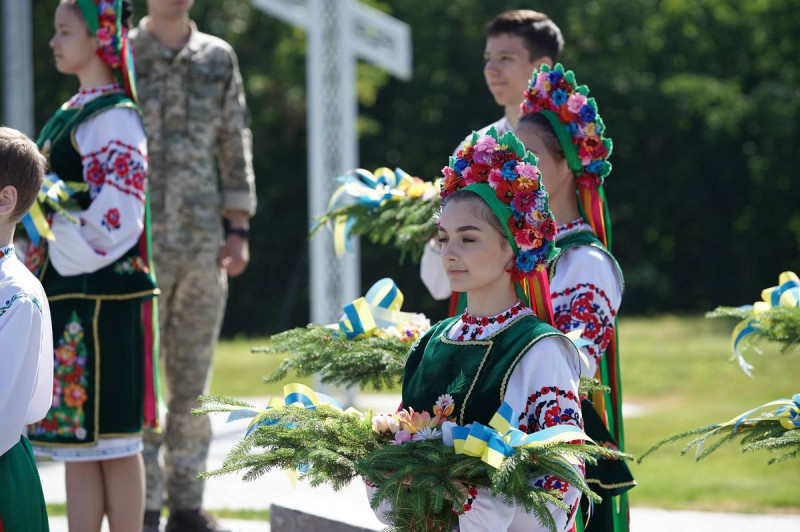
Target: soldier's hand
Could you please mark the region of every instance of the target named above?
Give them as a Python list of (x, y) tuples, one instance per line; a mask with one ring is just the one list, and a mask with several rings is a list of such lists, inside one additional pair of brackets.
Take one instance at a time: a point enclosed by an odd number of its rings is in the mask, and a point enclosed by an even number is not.
[(218, 262), (220, 268), (227, 270), (229, 276), (236, 277), (244, 272), (249, 261), (249, 247), (248, 240), (236, 234), (229, 234), (221, 250)]

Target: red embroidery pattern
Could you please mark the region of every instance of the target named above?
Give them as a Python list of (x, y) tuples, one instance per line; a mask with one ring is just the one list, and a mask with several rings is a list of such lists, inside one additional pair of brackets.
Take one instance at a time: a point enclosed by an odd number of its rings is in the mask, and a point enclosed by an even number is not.
[(102, 220), (101, 223), (108, 231), (115, 230), (119, 229), (121, 225), (120, 214), (119, 210), (115, 208), (112, 208), (107, 211)]
[(559, 292), (553, 292), (551, 296), (553, 301), (555, 324), (556, 328), (565, 333), (577, 329), (583, 329), (582, 337), (592, 343), (585, 347), (586, 352), (593, 357), (598, 364), (614, 335), (614, 320), (616, 316), (616, 312), (604, 290), (591, 283), (580, 283), (575, 286)]
[(90, 196), (93, 200), (105, 185), (112, 186), (127, 195), (131, 195), (143, 202), (145, 201), (146, 173), (144, 164), (147, 159), (136, 147), (114, 139), (98, 151), (81, 156), (84, 169), (84, 178), (90, 186)]
[(546, 386), (529, 396), (526, 402), (525, 411), (518, 416), (518, 429), (529, 434), (553, 426), (566, 423), (581, 427), (583, 424), (580, 407), (576, 394), (571, 390), (562, 390), (555, 386)]

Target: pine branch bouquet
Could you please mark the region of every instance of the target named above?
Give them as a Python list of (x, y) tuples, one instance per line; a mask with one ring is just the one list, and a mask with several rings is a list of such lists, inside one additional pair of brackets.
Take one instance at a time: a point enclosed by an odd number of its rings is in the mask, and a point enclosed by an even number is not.
[(762, 291), (762, 300), (752, 305), (737, 307), (720, 307), (706, 314), (706, 318), (734, 317), (742, 320), (733, 330), (731, 341), (733, 356), (747, 375), (752, 377), (753, 366), (744, 358), (743, 352), (752, 349), (761, 353), (753, 344), (753, 340), (764, 339), (781, 344), (783, 353), (796, 346), (800, 340), (800, 280), (795, 273), (788, 271), (780, 274), (778, 285)]
[(794, 394), (792, 399), (781, 399), (761, 405), (726, 422), (698, 428), (667, 437), (650, 448), (639, 458), (638, 462), (665, 444), (695, 436), (681, 450), (682, 455), (694, 448), (696, 461), (704, 458), (726, 443), (739, 439), (744, 452), (767, 450), (783, 454), (769, 460), (769, 464), (800, 456), (800, 394)]
[(319, 217), (309, 236), (310, 239), (325, 225), (332, 224), (335, 248), (339, 257), (346, 251), (349, 235), (366, 235), (371, 242), (383, 245), (390, 243), (401, 251), (401, 263), (408, 254), (417, 262), (423, 251), (425, 244), (436, 235), (434, 216), (438, 210), (440, 202), (438, 182), (427, 182), (409, 175), (399, 168), (393, 171), (384, 167), (372, 173), (362, 169), (357, 169), (337, 178), (343, 184), (334, 193), (329, 202), (328, 211)]
[(392, 506), (386, 517), (393, 522), (393, 530), (413, 531), (452, 530), (458, 521), (458, 514), (470, 510), (469, 501), (475, 497), (478, 488), (486, 488), (509, 503), (516, 504), (537, 515), (541, 522), (556, 531), (547, 503), (564, 508), (560, 491), (532, 485), (529, 480), (544, 475), (554, 475), (578, 488), (594, 501), (598, 500), (586, 484), (576, 464), (581, 460), (593, 462), (599, 457), (629, 458), (623, 454), (597, 446), (569, 442), (588, 438), (579, 428), (561, 424), (528, 436), (509, 426), (514, 414), (505, 402), (488, 427), (476, 423), (461, 428), (448, 420), (455, 407), (449, 395), (442, 395), (433, 409), (434, 414), (402, 410), (391, 415), (373, 416), (350, 409), (343, 411), (332, 399), (294, 383), (286, 386), (284, 401), (272, 399), (266, 410), (258, 411), (247, 403), (216, 396), (200, 397), (203, 407), (193, 412), (199, 415), (215, 412), (229, 412), (229, 419), (252, 418), (246, 436), (232, 449), (220, 469), (203, 473), (207, 477), (243, 471), (243, 480), (251, 480), (276, 467), (296, 471), (313, 486), (327, 483), (337, 490), (359, 477), (376, 488), (370, 505), (377, 509), (385, 500)]
[(413, 343), (430, 328), (430, 322), (424, 315), (400, 311), (403, 301), (403, 295), (392, 279), (384, 278), (373, 284), (364, 297), (357, 299), (343, 307), (344, 313), (338, 324), (327, 326), (312, 324), (304, 328), (297, 328), (272, 336), (266, 346), (254, 347), (251, 351), (278, 354), (292, 353), (290, 357), (285, 358), (277, 370), (265, 378), (268, 383), (282, 380), (290, 370), (301, 376), (319, 373), (323, 382), (336, 385), (365, 387), (371, 385), (378, 390), (399, 384), (408, 351)]

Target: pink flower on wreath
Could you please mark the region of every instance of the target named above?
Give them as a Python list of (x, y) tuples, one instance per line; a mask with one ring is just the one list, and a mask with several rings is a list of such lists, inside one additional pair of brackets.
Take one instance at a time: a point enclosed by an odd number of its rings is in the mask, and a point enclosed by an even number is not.
[(498, 169), (494, 168), (489, 171), (488, 178), (488, 183), (492, 188), (496, 190), (497, 188), (504, 180), (501, 173)]
[(539, 72), (537, 75), (536, 81), (534, 86), (537, 91), (547, 91), (549, 88), (549, 83), (548, 74), (544, 72)]
[(101, 46), (106, 46), (111, 44), (111, 35), (107, 28), (99, 28), (97, 31), (95, 36)]
[(494, 152), (498, 145), (496, 140), (492, 137), (488, 135), (485, 135), (478, 140), (475, 147), (475, 152), (473, 158), (474, 162), (491, 165)]
[(516, 165), (515, 169), (518, 175), (529, 178), (533, 180), (537, 180), (540, 174), (537, 167), (528, 163), (524, 162), (520, 162)]
[(539, 228), (543, 236), (548, 240), (553, 240), (556, 235), (558, 231), (557, 226), (555, 222), (552, 218), (547, 218), (544, 222)]
[(538, 236), (535, 231), (529, 229), (525, 229), (514, 234), (515, 241), (519, 248), (525, 251), (538, 248), (541, 244), (541, 240)]
[(586, 98), (582, 93), (575, 92), (568, 97), (567, 103), (567, 107), (570, 112), (574, 114), (578, 114), (585, 103), (586, 105)]
[(467, 166), (462, 172), (461, 176), (466, 186), (478, 182), (477, 175), (471, 166)]
[(394, 438), (391, 443), (397, 445), (399, 445), (405, 442), (411, 441), (413, 435), (407, 430), (401, 430), (396, 433)]

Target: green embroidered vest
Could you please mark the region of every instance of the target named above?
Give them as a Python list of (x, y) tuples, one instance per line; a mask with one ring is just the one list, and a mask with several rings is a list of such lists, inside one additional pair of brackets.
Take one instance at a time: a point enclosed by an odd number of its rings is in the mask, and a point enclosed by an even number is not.
[(502, 403), (509, 378), (517, 364), (531, 347), (543, 338), (564, 335), (532, 314), (512, 318), (510, 325), (485, 339), (473, 341), (452, 341), (447, 338), (447, 333), (460, 317), (453, 317), (443, 320), (433, 327), (411, 348), (403, 373), (402, 399), (404, 408), (431, 412), (439, 396), (448, 393), (454, 398), (458, 424), (464, 425), (476, 421), (486, 425)]
[[(38, 275), (47, 292), (49, 300), (76, 297), (94, 297), (118, 299), (149, 298), (157, 293), (150, 252), (150, 212), (148, 199), (145, 211), (145, 227), (138, 242), (117, 261), (93, 273), (62, 277), (49, 263), (49, 257), (45, 258)], [(50, 171), (55, 173), (65, 182), (84, 182), (81, 158), (74, 136), (77, 128), (81, 123), (103, 111), (117, 107), (130, 108), (141, 114), (135, 103), (122, 93), (109, 93), (100, 96), (83, 106), (77, 107), (62, 106), (44, 126), (36, 142), (48, 159)], [(83, 210), (92, 203), (88, 192), (77, 192), (73, 197)]]
[(615, 258), (608, 249), (604, 246), (593, 232), (589, 231), (577, 231), (567, 235), (562, 238), (557, 239), (556, 244), (559, 249), (557, 254), (550, 263), (549, 270), (549, 277), (551, 281), (554, 278), (557, 262), (563, 255), (565, 251), (571, 248), (581, 246), (588, 246), (593, 247), (603, 252), (610, 258), (618, 273), (624, 290), (624, 279), (622, 271), (618, 263)]

